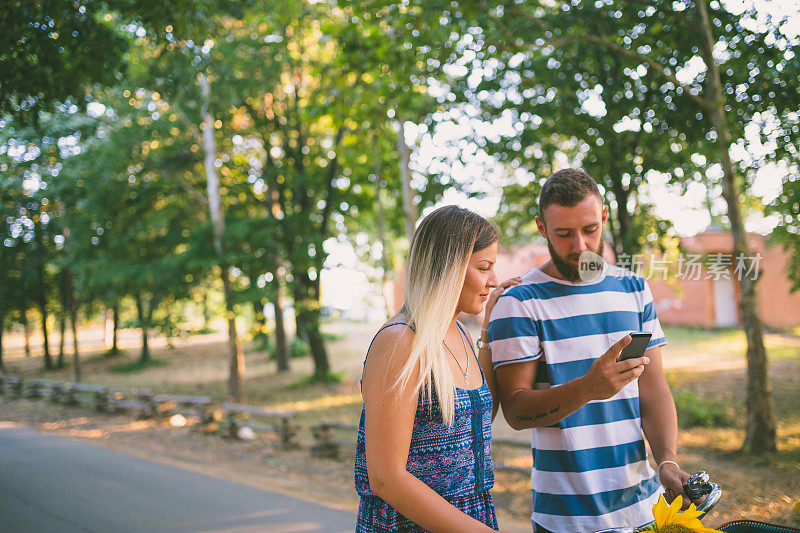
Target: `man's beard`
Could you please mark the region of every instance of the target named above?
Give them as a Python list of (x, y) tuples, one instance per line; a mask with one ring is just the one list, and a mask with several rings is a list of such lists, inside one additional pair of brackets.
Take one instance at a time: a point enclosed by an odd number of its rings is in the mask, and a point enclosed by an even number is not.
[[(547, 238), (547, 243), (551, 258), (552, 261), (561, 275), (568, 281), (575, 283), (582, 281), (579, 270), (579, 266), (568, 262), (569, 259), (579, 259), (581, 254), (571, 254), (565, 258), (557, 254), (551, 243), (549, 238)], [(597, 249), (592, 251), (601, 257), (603, 256), (604, 246), (604, 240), (601, 239)]]

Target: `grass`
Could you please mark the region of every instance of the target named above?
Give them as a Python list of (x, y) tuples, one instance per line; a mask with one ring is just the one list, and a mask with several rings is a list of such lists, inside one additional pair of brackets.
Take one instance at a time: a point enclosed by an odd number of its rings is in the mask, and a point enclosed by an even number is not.
[(679, 427), (685, 428), (706, 427), (731, 427), (735, 426), (734, 407), (730, 403), (720, 399), (710, 399), (688, 390), (680, 390), (673, 394), (678, 417)]
[(320, 384), (334, 385), (339, 384), (345, 379), (344, 373), (342, 372), (336, 373), (329, 371), (321, 375), (313, 374), (311, 376), (303, 377), (291, 386), (298, 388), (304, 388), (315, 385)]
[(144, 361), (138, 359), (132, 362), (121, 363), (110, 366), (110, 371), (116, 373), (131, 373), (140, 372), (152, 367), (166, 366), (171, 364), (173, 364), (169, 361), (152, 357)]

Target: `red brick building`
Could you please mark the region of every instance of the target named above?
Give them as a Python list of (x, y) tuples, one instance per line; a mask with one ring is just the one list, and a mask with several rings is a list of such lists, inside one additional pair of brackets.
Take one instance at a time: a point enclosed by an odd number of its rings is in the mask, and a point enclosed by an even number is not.
[[(760, 315), (765, 325), (772, 328), (792, 328), (800, 326), (800, 292), (790, 293), (791, 283), (787, 277), (788, 253), (780, 246), (768, 246), (764, 236), (751, 234), (747, 237), (754, 257), (737, 260), (733, 255), (733, 239), (728, 231), (710, 230), (701, 234), (681, 239), (683, 253), (680, 265), (672, 264), (671, 278), (664, 282), (660, 273), (649, 275), (648, 254), (641, 254), (645, 266), (638, 272), (648, 278), (659, 318), (663, 324), (694, 326), (706, 328), (717, 327), (734, 327), (741, 324), (738, 307), (739, 291), (737, 275), (758, 275), (757, 291)], [(533, 243), (524, 246), (500, 247), (495, 271), (501, 280), (519, 275), (548, 261), (550, 256), (546, 244)], [(398, 309), (403, 303), (403, 269), (397, 273), (394, 289), (394, 300)], [(608, 242), (604, 254), (607, 261), (617, 264)], [(620, 265), (629, 268), (639, 261), (633, 258), (623, 262), (621, 257)]]
[[(791, 285), (787, 275), (788, 253), (780, 246), (768, 246), (764, 236), (751, 234), (747, 239), (755, 256), (738, 261), (733, 255), (733, 239), (728, 231), (710, 230), (701, 234), (681, 239), (684, 263), (694, 261), (700, 268), (695, 272), (688, 272), (685, 263), (681, 273), (673, 272), (673, 278), (669, 282), (662, 281), (660, 274), (649, 276), (647, 267), (639, 271), (648, 278), (661, 323), (702, 327), (728, 327), (741, 325), (738, 307), (739, 295), (738, 275), (757, 275), (759, 279), (757, 286), (760, 315), (765, 325), (772, 328), (791, 328), (800, 326), (800, 292), (790, 293)], [(547, 246), (540, 244), (531, 244), (526, 246), (500, 249), (496, 269), (499, 278), (504, 279), (521, 274), (550, 260)], [(609, 262), (616, 263), (609, 244), (604, 255)], [(627, 268), (637, 261), (619, 262)]]
[[(738, 306), (740, 295), (738, 275), (757, 276), (758, 305), (763, 324), (773, 328), (790, 328), (800, 326), (800, 292), (790, 293), (791, 285), (787, 275), (788, 253), (780, 246), (768, 245), (763, 235), (748, 235), (748, 241), (754, 256), (741, 263), (732, 255), (733, 247), (732, 235), (726, 231), (713, 230), (680, 240), (686, 256), (700, 255), (706, 258), (700, 275), (679, 277), (672, 286), (658, 279), (649, 279), (658, 315), (662, 323), (703, 327), (727, 327), (741, 325), (741, 319)], [(709, 258), (730, 258), (720, 263), (716, 269), (707, 268)]]

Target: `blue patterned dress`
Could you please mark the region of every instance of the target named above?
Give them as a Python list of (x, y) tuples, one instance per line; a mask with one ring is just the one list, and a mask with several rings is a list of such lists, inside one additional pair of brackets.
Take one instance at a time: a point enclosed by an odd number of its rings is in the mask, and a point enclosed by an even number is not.
[[(461, 511), (494, 529), (499, 529), (490, 490), (494, 484), (491, 443), (492, 396), (484, 375), (481, 387), (471, 390), (456, 388), (454, 425), (450, 428), (443, 423), (440, 406), (434, 392), (431, 408), (424, 390), (420, 394), (414, 421), (406, 470), (425, 483)], [(356, 448), (355, 471), (355, 483), (360, 499), (356, 533), (387, 532), (421, 532), (425, 530), (405, 517), (374, 493), (369, 486), (365, 449), (365, 411), (362, 405)], [(394, 322), (385, 327), (404, 323)], [(460, 332), (467, 337), (459, 323)]]

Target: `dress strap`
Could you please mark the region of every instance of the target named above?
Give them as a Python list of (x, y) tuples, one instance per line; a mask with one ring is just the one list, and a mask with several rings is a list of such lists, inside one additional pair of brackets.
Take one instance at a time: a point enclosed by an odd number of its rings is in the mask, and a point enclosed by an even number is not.
[[(368, 348), (367, 353), (368, 354), (374, 341), (379, 333), (385, 329), (392, 326), (397, 325), (404, 325), (415, 331), (414, 327), (408, 323), (402, 322), (392, 322), (381, 327), (375, 334), (372, 339)], [(366, 355), (365, 358), (366, 360)]]

